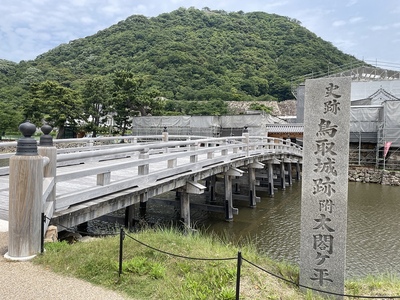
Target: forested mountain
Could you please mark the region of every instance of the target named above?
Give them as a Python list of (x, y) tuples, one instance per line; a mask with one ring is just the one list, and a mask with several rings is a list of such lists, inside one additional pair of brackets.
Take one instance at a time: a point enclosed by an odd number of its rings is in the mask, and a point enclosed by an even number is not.
[[(320, 72), (336, 66), (358, 62), (354, 57), (343, 53), (302, 26), (299, 21), (286, 17), (260, 12), (251, 13), (216, 11), (208, 9), (182, 8), (150, 18), (139, 15), (134, 15), (119, 23), (88, 37), (72, 41), (67, 44), (63, 44), (39, 56), (34, 61), (23, 61), (17, 64), (0, 59), (0, 110), (7, 107), (28, 117), (27, 111), (34, 109), (33, 105), (27, 110), (24, 103), (28, 103), (32, 97), (32, 85), (37, 85), (46, 81), (54, 82), (81, 95), (87, 82), (95, 77), (109, 78), (117, 71), (129, 71), (139, 78), (145, 79), (146, 87), (158, 91), (154, 94), (173, 101), (182, 100), (224, 100), (238, 101), (247, 100), (284, 100), (293, 98), (290, 91), (290, 84), (293, 79), (310, 72)], [(170, 103), (165, 109), (176, 107)], [(34, 97), (41, 97), (37, 92)]]

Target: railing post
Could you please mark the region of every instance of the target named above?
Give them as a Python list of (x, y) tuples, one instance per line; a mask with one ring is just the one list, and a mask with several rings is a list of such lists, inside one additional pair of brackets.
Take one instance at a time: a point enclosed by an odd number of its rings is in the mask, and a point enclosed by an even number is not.
[(164, 142), (168, 142), (169, 139), (168, 134), (167, 127), (164, 127), (162, 134), (162, 141)]
[[(140, 165), (138, 167), (138, 175), (148, 175), (149, 173), (149, 165), (147, 162), (146, 164)], [(146, 148), (142, 150), (139, 155), (139, 159), (148, 159), (149, 157), (149, 150), (150, 149)]]
[[(169, 136), (168, 132), (167, 127), (164, 127), (164, 128), (162, 132), (162, 142), (168, 142), (169, 140)], [(169, 153), (169, 148), (167, 147), (164, 148), (165, 153)]]
[(19, 129), (24, 136), (18, 140), (16, 154), (10, 158), (9, 189), (9, 240), (8, 251), (4, 257), (11, 260), (22, 261), (29, 260), (35, 257), (41, 251), (41, 227), (42, 219), (41, 215), (43, 206), (42, 200), (43, 188), (43, 178), (44, 174), (43, 159), (38, 153), (37, 144), (36, 140), (31, 137), (36, 132), (36, 126), (27, 121), (19, 126)]
[(237, 263), (236, 286), (236, 300), (239, 300), (240, 296), (240, 280), (241, 274), (242, 256), (240, 250), (238, 253), (237, 259)]
[[(55, 178), (56, 174), (57, 162), (57, 148), (53, 144), (53, 139), (50, 133), (52, 131), (52, 127), (48, 125), (41, 126), (41, 131), (45, 134), (40, 137), (40, 141), (39, 145), (38, 150), (39, 155), (49, 158), (49, 162), (44, 168), (44, 178)], [(56, 190), (54, 185), (53, 190), (49, 196), (46, 202), (55, 201)]]
[(242, 134), (244, 138), (243, 142), (247, 145), (246, 148), (246, 155), (249, 156), (249, 134), (247, 126), (245, 126), (243, 130), (243, 133)]
[[(49, 159), (49, 163), (44, 167), (44, 178), (49, 178), (52, 182), (53, 187), (52, 187), (47, 199), (43, 199), (43, 207), (42, 211), (44, 216), (42, 219), (43, 231), (46, 231), (49, 223), (50, 223), (50, 219), (53, 215), (55, 206), (54, 202), (56, 198), (56, 182), (55, 182), (57, 163), (57, 148), (53, 144), (53, 139), (50, 133), (52, 131), (52, 127), (46, 124), (41, 127), (43, 134), (40, 138), (40, 144), (39, 142), (38, 152), (41, 156)], [(45, 232), (42, 232), (42, 239), (43, 241)]]
[[(221, 152), (221, 156), (225, 156), (228, 155), (228, 149), (226, 148), (224, 149), (222, 149)], [(223, 147), (227, 145), (228, 145), (228, 140), (226, 140), (222, 146)]]
[(125, 233), (122, 227), (120, 230), (120, 241), (119, 258), (119, 277), (121, 276), (122, 272), (123, 255), (123, 242), (125, 237)]
[[(196, 163), (198, 160), (198, 155), (196, 154), (190, 156), (190, 163)], [(198, 149), (198, 143), (192, 145), (191, 144), (189, 148), (191, 152), (196, 152)]]

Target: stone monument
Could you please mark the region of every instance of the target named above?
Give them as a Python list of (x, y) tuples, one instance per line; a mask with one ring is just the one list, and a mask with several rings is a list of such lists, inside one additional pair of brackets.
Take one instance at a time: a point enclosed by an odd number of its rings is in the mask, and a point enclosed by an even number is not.
[[(300, 284), (318, 290), (339, 294), (344, 294), (344, 286), (346, 255), (347, 209), (348, 187), (348, 167), (351, 79), (347, 77), (333, 77), (329, 78), (306, 80), (304, 116), (303, 170), (301, 211), (300, 273)], [(336, 299), (342, 299), (342, 296), (335, 295)], [(332, 295), (321, 293), (327, 297)]]

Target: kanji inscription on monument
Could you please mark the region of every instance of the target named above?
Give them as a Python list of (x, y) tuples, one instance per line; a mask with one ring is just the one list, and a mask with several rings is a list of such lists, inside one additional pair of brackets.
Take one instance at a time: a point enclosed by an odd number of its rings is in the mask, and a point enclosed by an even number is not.
[[(303, 157), (303, 167), (301, 215), (300, 270), (300, 284), (319, 290), (340, 294), (344, 294), (344, 288), (346, 253), (347, 209), (348, 187), (348, 163), (349, 143), (351, 79), (347, 77), (326, 78), (306, 80), (305, 91)], [(337, 300), (343, 298), (336, 295)]]

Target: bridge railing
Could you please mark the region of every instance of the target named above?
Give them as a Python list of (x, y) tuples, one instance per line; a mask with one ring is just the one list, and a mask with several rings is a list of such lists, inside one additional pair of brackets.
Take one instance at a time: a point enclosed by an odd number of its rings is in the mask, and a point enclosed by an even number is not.
[[(171, 179), (182, 174), (192, 174), (218, 164), (226, 164), (236, 160), (268, 153), (301, 155), (301, 148), (286, 140), (261, 137), (230, 137), (226, 138), (212, 138), (192, 140), (160, 142), (136, 145), (124, 146), (117, 148), (63, 154), (57, 155), (57, 164), (72, 165), (80, 164), (79, 167), (69, 171), (65, 171), (57, 175), (57, 183), (70, 182), (72, 192), (57, 197), (55, 206), (55, 210), (61, 210), (73, 205), (123, 190), (152, 185), (161, 180)], [(94, 175), (97, 179), (92, 181), (93, 185), (82, 190), (75, 190), (73, 180)], [(128, 169), (131, 175), (126, 178), (117, 177), (114, 181), (112, 173)], [(90, 164), (94, 162), (101, 162), (97, 164)], [(134, 175), (131, 170), (135, 169)]]
[[(89, 152), (93, 151), (118, 148), (118, 153), (124, 153), (123, 147), (127, 148), (125, 152), (129, 152), (130, 149), (135, 149), (135, 145), (139, 145), (137, 149), (141, 149), (140, 145), (149, 144), (154, 147), (154, 145), (163, 140), (163, 136), (158, 135), (156, 136), (126, 136), (104, 137), (88, 138), (66, 139), (54, 139), (53, 142), (57, 149), (57, 154)], [(256, 143), (259, 143), (258, 147), (266, 147), (272, 150), (283, 149), (291, 150), (301, 154), (301, 146), (283, 139), (264, 137), (249, 137), (249, 143), (252, 143), (251, 147), (256, 147)], [(193, 145), (194, 141), (201, 143), (217, 144), (225, 141), (232, 142), (243, 139), (243, 137), (232, 137), (210, 138), (199, 136), (168, 135), (168, 141), (177, 141), (176, 147), (181, 147), (185, 145)], [(0, 153), (0, 161), (5, 161), (15, 154), (17, 142), (0, 143), (0, 149), (7, 150), (14, 149), (7, 153)], [(9, 175), (9, 170), (8, 166), (0, 167), (0, 175)], [(58, 160), (58, 166), (63, 165), (64, 161), (75, 156), (72, 155)], [(95, 155), (92, 154), (86, 155), (86, 157), (102, 156), (105, 152), (100, 152)], [(85, 156), (83, 153), (75, 157), (77, 158)], [(183, 145), (178, 143), (183, 141)]]
[[(287, 140), (250, 136), (246, 133), (239, 137), (229, 137), (211, 138), (187, 136), (169, 136), (166, 132), (161, 136), (92, 138), (61, 140), (53, 141), (49, 135), (50, 129), (43, 125), (43, 141), (49, 144), (38, 147), (36, 141), (26, 134), (18, 142), (16, 155), (10, 154), (11, 167), (0, 168), (0, 175), (9, 175), (10, 193), (12, 188), (13, 196), (10, 195), (9, 203), (25, 206), (34, 205), (34, 209), (29, 211), (30, 216), (21, 216), (27, 209), (10, 208), (10, 245), (9, 250), (11, 258), (20, 259), (30, 258), (31, 253), (37, 253), (37, 227), (43, 225), (43, 219), (38, 220), (38, 212), (46, 215), (48, 221), (54, 212), (63, 210), (69, 207), (115, 193), (131, 193), (145, 190), (149, 187), (173, 183), (173, 188), (178, 188), (188, 181), (202, 179), (197, 175), (203, 172), (205, 177), (210, 169), (216, 168), (221, 172), (226, 172), (233, 163), (252, 162), (265, 158), (270, 154), (301, 156), (301, 148)], [(29, 228), (24, 239), (20, 238), (20, 227)], [(96, 179), (83, 187), (82, 181), (84, 177)], [(69, 150), (61, 151), (54, 145), (66, 144)], [(36, 220), (34, 226), (24, 226), (32, 217)], [(26, 154), (24, 146), (28, 140), (30, 149)], [(30, 127), (29, 131), (33, 133), (32, 124), (25, 125)], [(32, 163), (25, 162), (35, 161), (34, 168), (30, 167)], [(160, 193), (165, 192), (161, 189), (153, 193)], [(29, 172), (23, 170), (28, 165)], [(58, 170), (56, 166), (65, 166)], [(1, 187), (3, 191), (9, 187)], [(5, 144), (10, 148), (10, 143)], [(30, 190), (33, 186), (35, 191)]]

